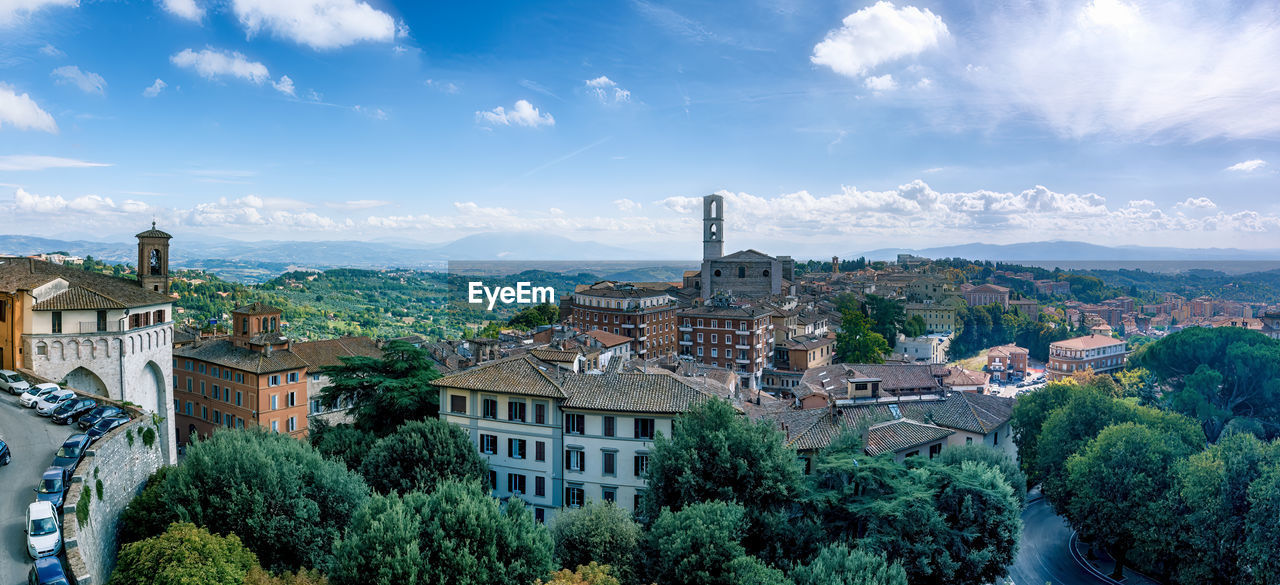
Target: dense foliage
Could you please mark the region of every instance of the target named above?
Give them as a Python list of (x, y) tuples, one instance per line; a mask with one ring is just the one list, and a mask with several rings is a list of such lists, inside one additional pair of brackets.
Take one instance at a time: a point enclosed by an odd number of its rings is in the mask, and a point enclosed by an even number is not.
[(431, 493), (413, 492), (403, 495), (374, 496), (358, 511), (342, 537), (334, 546), (330, 578), (336, 584), (369, 584), (388, 585), (419, 582), (443, 585), (526, 585), (549, 575), (553, 569), (553, 544), (548, 532), (516, 498), (503, 506), (476, 482), (441, 482)]
[(690, 504), (677, 512), (665, 507), (649, 528), (646, 544), (648, 579), (666, 585), (736, 585), (740, 583), (755, 583), (766, 585), (787, 583), (783, 573), (765, 565), (757, 558), (749, 555), (741, 541), (750, 522), (744, 507), (719, 500)]
[(339, 404), (350, 404), (355, 427), (382, 436), (392, 432), (406, 422), (437, 417), (439, 405), (439, 392), (429, 383), (440, 376), (427, 352), (405, 341), (389, 341), (382, 349), (383, 353), (379, 358), (359, 356), (341, 357), (342, 365), (328, 366), (320, 369), (332, 382), (322, 390), (321, 401), (329, 407)]
[(798, 566), (789, 575), (796, 585), (908, 585), (907, 574), (898, 563), (888, 563), (884, 556), (869, 553), (859, 549), (851, 549), (842, 542), (822, 548), (814, 559), (805, 565)]
[(160, 535), (123, 545), (110, 580), (110, 585), (242, 585), (252, 569), (257, 568), (258, 560), (254, 553), (245, 547), (236, 535), (220, 536), (189, 523), (174, 523)]
[(378, 440), (363, 459), (359, 469), (368, 484), (378, 493), (419, 491), (430, 492), (441, 481), (448, 479), (483, 481), (487, 476), (487, 464), (470, 440), (466, 432), (456, 425), (434, 418), (407, 422), (389, 435)]
[(859, 311), (853, 310), (844, 310), (842, 314), (841, 329), (836, 338), (836, 357), (840, 362), (849, 363), (863, 363), (874, 364), (883, 363), (884, 357), (890, 350), (889, 344), (885, 337), (872, 329), (873, 323)]
[(561, 567), (576, 567), (596, 562), (609, 566), (612, 575), (629, 582), (634, 573), (636, 552), (640, 544), (642, 535), (641, 527), (633, 521), (629, 512), (611, 502), (592, 502), (580, 508), (564, 510), (557, 515), (550, 525), (550, 533), (555, 544), (555, 559)]

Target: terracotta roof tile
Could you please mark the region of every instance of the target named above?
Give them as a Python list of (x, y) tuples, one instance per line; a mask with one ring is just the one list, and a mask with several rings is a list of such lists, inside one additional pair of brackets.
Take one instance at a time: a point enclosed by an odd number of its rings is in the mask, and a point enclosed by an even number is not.
[(309, 365), (290, 350), (256, 351), (236, 346), (233, 342), (225, 339), (216, 339), (172, 350), (175, 357), (191, 358), (223, 366), (259, 374), (305, 368)]

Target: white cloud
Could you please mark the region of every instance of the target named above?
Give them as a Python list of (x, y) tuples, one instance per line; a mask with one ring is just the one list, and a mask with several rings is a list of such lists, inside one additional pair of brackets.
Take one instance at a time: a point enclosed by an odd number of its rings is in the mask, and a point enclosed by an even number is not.
[(377, 120), (386, 120), (390, 117), (382, 108), (372, 108), (360, 105), (356, 105), (351, 108), (356, 112)]
[(625, 213), (631, 213), (639, 210), (643, 205), (628, 198), (613, 200), (614, 205), (621, 211)]
[(269, 70), (262, 63), (248, 60), (242, 53), (207, 48), (197, 51), (186, 49), (171, 56), (170, 61), (177, 66), (194, 70), (208, 80), (223, 76), (230, 76), (260, 84), (270, 79)]
[(78, 0), (2, 0), (0, 4), (0, 26), (12, 24), (46, 7), (54, 6), (75, 7), (79, 4)]
[(1198, 197), (1196, 198), (1188, 198), (1184, 201), (1177, 204), (1173, 207), (1191, 210), (1201, 210), (1216, 209), (1218, 206), (1210, 199), (1206, 197)]
[(890, 74), (885, 74), (880, 76), (868, 77), (864, 80), (864, 84), (867, 88), (877, 92), (888, 91), (894, 90), (898, 87), (897, 83)]
[(101, 75), (92, 72), (84, 71), (73, 65), (69, 65), (56, 68), (50, 73), (59, 84), (70, 84), (74, 85), (84, 92), (93, 94), (104, 95), (107, 83)]
[(43, 55), (50, 57), (56, 57), (54, 58), (65, 56), (65, 53), (64, 53), (51, 44), (46, 44), (38, 50)]
[(631, 96), (631, 92), (624, 88), (618, 86), (618, 84), (607, 77), (608, 76), (601, 76), (584, 82), (588, 92), (599, 100), (603, 104), (607, 104), (612, 103), (617, 104), (630, 102)]
[(6, 155), (0, 157), (0, 171), (35, 171), (53, 168), (82, 168), (111, 166), (111, 164), (91, 162), (59, 157), (36, 155)]
[[(265, 29), (278, 37), (318, 50), (336, 49), (364, 41), (389, 42), (396, 39), (397, 27), (393, 18), (386, 13), (375, 9), (365, 2), (354, 0), (232, 0), (231, 7), (250, 37)], [(402, 30), (407, 34), (407, 27)]]
[(22, 130), (36, 129), (51, 133), (58, 133), (58, 127), (52, 116), (44, 110), (26, 93), (19, 95), (12, 87), (0, 82), (0, 130), (7, 124)]
[(166, 11), (174, 15), (184, 19), (196, 22), (200, 22), (206, 12), (193, 0), (162, 0), (161, 4)]
[(383, 200), (364, 199), (360, 200), (352, 200), (341, 202), (330, 202), (325, 204), (326, 206), (338, 209), (357, 210), (369, 209), (391, 205), (390, 201)]
[(278, 91), (291, 96), (295, 96), (295, 88), (292, 80), (286, 75), (282, 75), (278, 82), (272, 82), (272, 86)]
[(142, 95), (149, 98), (158, 96), (167, 86), (167, 85), (162, 79), (156, 78), (152, 85), (146, 88), (142, 93)]
[(555, 123), (554, 118), (549, 113), (543, 114), (528, 101), (522, 99), (517, 101), (512, 109), (506, 110), (501, 105), (489, 111), (479, 111), (475, 113), (478, 122), (492, 126), (499, 125), (508, 126), (513, 125), (530, 127), (551, 126)]
[(1048, 2), (1003, 4), (974, 26), (972, 44), (962, 62), (977, 64), (966, 73), (976, 93), (969, 102), (993, 119), (1024, 118), (1029, 113), (1062, 135), (1074, 138), (1102, 134), (1141, 141), (1200, 140), (1211, 138), (1259, 138), (1280, 136), (1280, 104), (1274, 89), (1280, 86), (1280, 68), (1273, 65), (1280, 52), (1280, 27), (1276, 27), (1273, 3), (1240, 4), (1227, 11), (1215, 3), (1167, 3), (1154, 0), (1053, 0)]
[(14, 197), (14, 207), (17, 211), (41, 214), (76, 212), (93, 215), (107, 214), (136, 213), (149, 209), (144, 203), (133, 200), (127, 200), (118, 205), (112, 199), (94, 195), (87, 195), (67, 200), (60, 196), (46, 196), (30, 193), (20, 187), (15, 190)]
[(431, 79), (427, 79), (424, 83), (429, 87), (433, 88), (448, 94), (455, 94), (459, 92), (460, 88), (455, 83)]
[(1260, 159), (1254, 159), (1234, 164), (1226, 168), (1227, 171), (1242, 172), (1246, 173), (1255, 171), (1266, 167), (1268, 163)]
[(929, 10), (907, 5), (899, 10), (891, 2), (881, 1), (874, 5), (855, 12), (844, 18), (841, 27), (828, 32), (824, 40), (814, 46), (810, 61), (815, 64), (825, 66), (842, 75), (857, 77), (881, 64), (916, 55), (936, 46), (949, 35), (947, 27), (940, 17)]
[(929, 78), (922, 78), (915, 84), (915, 88), (919, 90), (926, 90), (932, 88), (934, 82)]

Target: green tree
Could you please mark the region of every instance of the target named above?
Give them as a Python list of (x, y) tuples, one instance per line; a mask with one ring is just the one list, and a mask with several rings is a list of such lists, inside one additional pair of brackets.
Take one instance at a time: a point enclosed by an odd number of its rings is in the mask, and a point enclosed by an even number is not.
[(1060, 514), (1067, 515), (1071, 507), (1070, 502), (1079, 493), (1071, 488), (1066, 464), (1070, 457), (1096, 437), (1103, 429), (1113, 424), (1131, 421), (1136, 417), (1131, 406), (1095, 391), (1074, 393), (1064, 406), (1052, 412), (1044, 424), (1038, 440), (1038, 452), (1035, 464), (1035, 476), (1041, 479), (1043, 495)]
[(1026, 503), (1027, 483), (1026, 476), (1015, 461), (1010, 456), (1004, 452), (982, 444), (973, 444), (945, 448), (937, 460), (940, 464), (955, 466), (961, 465), (964, 461), (977, 461), (999, 470), (1003, 477), (1013, 490), (1019, 508)]
[(326, 459), (308, 445), (286, 435), (258, 430), (236, 430), (226, 429), (190, 446), (182, 463), (168, 472), (158, 484), (159, 498), (177, 521), (194, 523), (218, 534), (241, 534), (246, 545), (256, 553), (266, 567), (275, 570), (325, 566), (328, 561), (331, 542), (337, 538), (355, 510), (368, 498), (368, 488), (362, 479), (338, 462)]
[(159, 535), (125, 545), (120, 551), (117, 563), (110, 580), (110, 585), (241, 585), (250, 571), (259, 564), (255, 554), (244, 546), (236, 535), (220, 536), (189, 523), (175, 523)]
[(816, 557), (807, 564), (796, 567), (789, 575), (796, 585), (908, 585), (907, 574), (897, 562), (890, 564), (883, 555), (872, 554), (856, 548), (852, 549), (841, 542), (822, 548)]
[(1273, 585), (1280, 584), (1280, 523), (1275, 519), (1280, 518), (1280, 464), (1273, 461), (1266, 473), (1252, 482), (1248, 489), (1249, 511), (1245, 526), (1246, 539), (1242, 556), (1247, 566), (1251, 567), (1256, 585)]
[(448, 479), (481, 482), (487, 478), (487, 463), (478, 453), (465, 431), (453, 424), (439, 419), (428, 419), (419, 421), (409, 421), (390, 434), (377, 441), (363, 459), (359, 471), (373, 490), (383, 493), (394, 491), (404, 493), (415, 490), (430, 492), (438, 482)]
[(353, 471), (358, 471), (363, 460), (379, 438), (371, 432), (363, 430), (349, 424), (330, 425), (318, 419), (309, 430), (308, 439), (313, 447), (326, 457), (340, 461)]
[(953, 583), (975, 585), (991, 583), (1007, 575), (1007, 569), (1015, 560), (1021, 533), (1021, 505), (1000, 469), (980, 461), (962, 461), (958, 466), (935, 466), (934, 474), (940, 479), (935, 504), (949, 530), (945, 535), (943, 544), (955, 562), (955, 571), (949, 574), (933, 573), (935, 583)]
[(1077, 530), (1105, 548), (1117, 560), (1112, 578), (1121, 580), (1128, 553), (1136, 544), (1159, 534), (1174, 523), (1160, 504), (1173, 484), (1171, 468), (1176, 461), (1193, 453), (1193, 449), (1174, 436), (1142, 424), (1127, 422), (1105, 428), (1078, 453), (1071, 456), (1067, 463), (1068, 478), (1067, 487), (1073, 494), (1067, 509), (1067, 518)]
[(891, 347), (895, 346), (898, 332), (903, 328), (906, 320), (905, 311), (902, 303), (896, 300), (872, 294), (867, 296), (865, 306), (871, 329), (877, 333), (888, 342)]
[(1250, 510), (1249, 488), (1269, 467), (1280, 464), (1280, 444), (1267, 445), (1248, 433), (1228, 435), (1208, 449), (1177, 462), (1173, 470), (1175, 486), (1169, 493), (1173, 517), (1178, 520), (1168, 530), (1177, 538), (1176, 549), (1189, 552), (1177, 556), (1177, 567), (1173, 573), (1176, 583), (1187, 585), (1206, 583), (1246, 583), (1252, 579), (1252, 562), (1242, 561), (1241, 556), (1248, 548), (1246, 524)]
[(903, 328), (903, 332), (906, 337), (910, 338), (924, 336), (927, 332), (927, 326), (923, 318), (919, 315), (914, 315), (905, 321)]
[(164, 496), (163, 486), (166, 476), (175, 468), (171, 466), (162, 466), (149, 477), (143, 490), (129, 502), (119, 519), (118, 541), (123, 544), (134, 542), (163, 533), (169, 525), (177, 520), (177, 513), (170, 508)]
[(322, 391), (321, 399), (326, 406), (349, 402), (353, 405), (351, 411), (357, 428), (385, 437), (406, 421), (437, 417), (439, 401), (438, 391), (429, 383), (440, 376), (426, 351), (403, 341), (390, 341), (384, 347), (381, 359), (360, 356), (342, 357), (342, 365), (324, 367), (320, 371), (329, 377), (331, 384)]
[(522, 329), (533, 329), (540, 326), (550, 325), (559, 321), (559, 310), (558, 306), (551, 304), (542, 304), (523, 309), (507, 322), (510, 327)]
[(768, 535), (768, 531), (779, 526), (770, 517), (790, 507), (802, 488), (802, 472), (795, 452), (784, 444), (784, 435), (770, 423), (748, 421), (727, 400), (711, 399), (695, 405), (674, 422), (673, 437), (657, 436), (651, 453), (647, 476), (648, 486), (641, 504), (641, 518), (649, 522), (655, 521), (664, 507), (677, 512), (688, 505), (716, 500), (741, 502), (747, 509), (747, 519), (751, 526), (745, 540), (749, 551), (758, 552), (782, 542), (782, 535)]
[(647, 533), (647, 542), (649, 579), (665, 585), (734, 585), (745, 582), (767, 584), (786, 582), (781, 572), (763, 565), (759, 560), (749, 556), (741, 543), (748, 521), (744, 508), (738, 504), (719, 501), (708, 501), (687, 506), (677, 512), (664, 508)]
[(598, 562), (612, 568), (612, 574), (626, 581), (630, 581), (635, 564), (634, 554), (641, 542), (641, 530), (639, 525), (633, 521), (629, 512), (611, 502), (592, 502), (580, 508), (564, 510), (558, 514), (550, 525), (550, 533), (555, 545), (555, 558), (561, 567), (576, 567)]
[(511, 499), (504, 506), (477, 483), (448, 480), (439, 482), (432, 493), (413, 492), (403, 495), (375, 496), (355, 514), (343, 537), (334, 546), (334, 558), (329, 577), (336, 585), (373, 583), (380, 585), (421, 582), (443, 585), (524, 585), (548, 576), (554, 567), (552, 541), (545, 527), (537, 523), (519, 499)]
[(841, 329), (836, 338), (836, 356), (839, 361), (846, 363), (863, 363), (874, 364), (883, 363), (884, 357), (890, 350), (889, 344), (882, 335), (872, 330), (868, 319), (859, 312), (846, 310), (842, 313)]
[(1077, 393), (1091, 391), (1080, 387), (1073, 382), (1060, 382), (1054, 381), (1047, 384), (1038, 391), (1021, 396), (1014, 404), (1011, 420), (1013, 439), (1018, 449), (1019, 464), (1027, 477), (1028, 486), (1040, 483), (1043, 479), (1038, 466), (1039, 456), (1039, 441), (1043, 426), (1053, 412), (1062, 407)]
[(548, 581), (537, 580), (534, 585), (621, 585), (620, 580), (614, 576), (611, 567), (606, 564), (599, 564), (593, 561), (585, 565), (579, 565), (575, 570), (563, 569), (552, 574)]

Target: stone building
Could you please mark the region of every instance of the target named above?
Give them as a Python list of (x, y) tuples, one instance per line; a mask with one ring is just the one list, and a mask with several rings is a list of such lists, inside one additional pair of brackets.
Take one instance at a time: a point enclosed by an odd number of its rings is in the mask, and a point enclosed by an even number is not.
[(703, 259), (700, 271), (694, 283), (702, 298), (710, 298), (718, 292), (739, 297), (758, 297), (791, 293), (795, 260), (788, 256), (773, 257), (754, 250), (743, 250), (727, 255), (723, 254), (724, 224), (724, 198), (716, 193), (703, 197)]
[[(153, 227), (137, 235), (139, 258), (153, 259), (160, 264), (145, 266), (139, 280), (120, 278), (28, 258), (0, 258), (0, 369), (24, 370), (45, 379), (60, 381), (75, 389), (137, 404), (144, 410), (172, 421), (174, 413), (171, 409), (173, 321), (172, 298), (167, 295), (169, 235)], [(169, 461), (176, 457), (173, 433), (166, 430), (162, 445)]]

